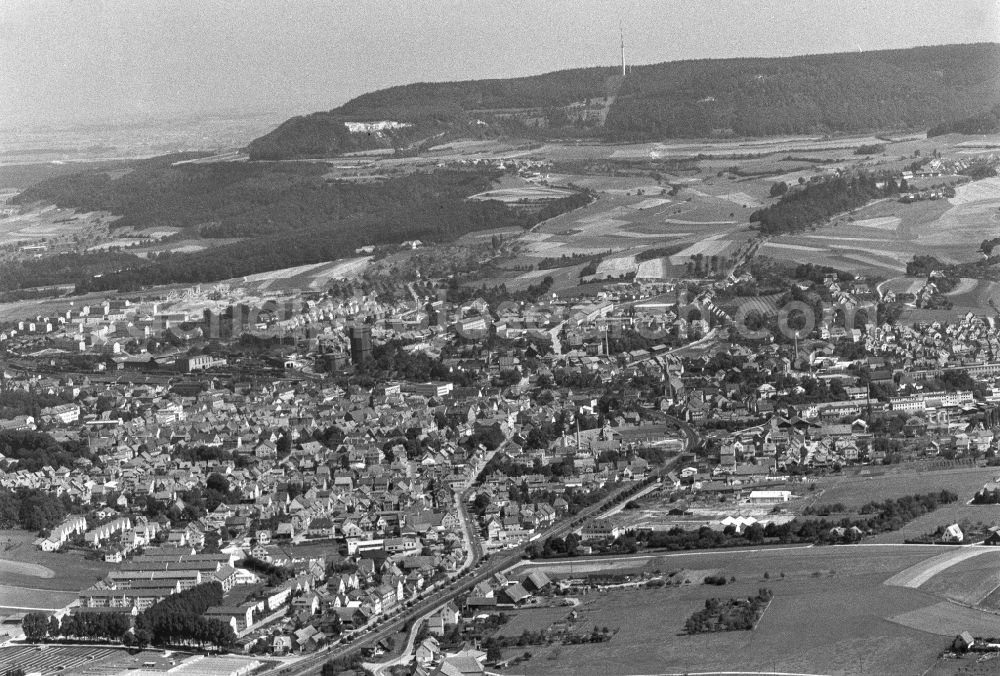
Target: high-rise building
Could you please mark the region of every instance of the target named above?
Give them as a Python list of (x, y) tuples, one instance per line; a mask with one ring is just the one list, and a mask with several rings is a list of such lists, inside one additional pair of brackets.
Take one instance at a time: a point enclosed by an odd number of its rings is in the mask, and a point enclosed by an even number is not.
[(356, 365), (366, 362), (372, 358), (372, 340), (371, 327), (366, 324), (355, 324), (348, 327), (348, 334), (350, 339), (351, 359), (352, 363)]

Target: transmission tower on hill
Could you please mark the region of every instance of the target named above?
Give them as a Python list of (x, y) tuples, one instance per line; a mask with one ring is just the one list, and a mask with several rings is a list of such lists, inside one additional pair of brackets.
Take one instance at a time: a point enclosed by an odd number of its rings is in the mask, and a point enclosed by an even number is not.
[(624, 46), (623, 28), (620, 21), (620, 41), (621, 59), (622, 77), (625, 77), (626, 73), (625, 44)]

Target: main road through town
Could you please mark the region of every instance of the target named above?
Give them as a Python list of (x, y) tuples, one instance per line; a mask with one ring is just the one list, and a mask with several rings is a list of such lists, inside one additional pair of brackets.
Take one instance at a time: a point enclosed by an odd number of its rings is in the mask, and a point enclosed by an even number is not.
[[(468, 526), (472, 522), (467, 510), (467, 498), (472, 489), (467, 489), (458, 501), (461, 519), (472, 553), (470, 567), (431, 591), (409, 607), (367, 629), (361, 629), (318, 652), (290, 663), (286, 661), (263, 673), (269, 676), (307, 676), (318, 673), (327, 661), (348, 657), (402, 631), (407, 624), (424, 616), (471, 589), (475, 585), (512, 566), (522, 560), (528, 543), (484, 557), (475, 535)], [(634, 482), (618, 488), (600, 500), (570, 517), (556, 523), (532, 537), (530, 541), (542, 541), (547, 538), (561, 537), (578, 528), (586, 520), (632, 498), (638, 492), (676, 467), (680, 460), (677, 456), (642, 482)], [(687, 438), (686, 449), (693, 452), (701, 443), (700, 435), (688, 423), (668, 416)]]

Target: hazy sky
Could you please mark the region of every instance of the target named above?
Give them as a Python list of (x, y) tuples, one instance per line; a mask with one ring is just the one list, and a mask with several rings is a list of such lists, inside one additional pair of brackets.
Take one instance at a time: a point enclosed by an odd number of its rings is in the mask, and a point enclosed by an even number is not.
[(782, 55), (967, 42), (1000, 41), (1000, 0), (535, 0), (528, 2), (497, 0), (0, 0), (0, 123), (117, 121), (231, 110), (301, 113), (332, 108), (365, 91), (407, 82), (526, 75), (575, 66), (610, 65), (618, 63), (618, 25), (623, 22), (630, 62), (648, 63), (689, 58)]

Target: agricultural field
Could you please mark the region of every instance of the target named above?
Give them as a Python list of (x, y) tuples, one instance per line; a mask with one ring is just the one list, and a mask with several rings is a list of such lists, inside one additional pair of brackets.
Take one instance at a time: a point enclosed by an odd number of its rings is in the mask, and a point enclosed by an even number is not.
[(946, 567), (939, 571), (932, 569), (924, 572), (903, 586), (912, 586), (963, 605), (980, 607), (989, 610), (997, 611), (995, 593), (1000, 586), (1000, 551), (987, 547), (963, 547), (953, 550), (953, 557), (959, 557), (957, 561), (951, 561), (940, 555), (937, 564)]
[(252, 291), (290, 291), (295, 289), (315, 291), (323, 289), (331, 281), (337, 279), (348, 279), (360, 277), (371, 261), (371, 257), (356, 257), (336, 261), (304, 265), (251, 275), (231, 281), (231, 285), (240, 286)]
[[(805, 232), (774, 237), (762, 246), (761, 252), (773, 257), (798, 262), (810, 262), (892, 278), (899, 277), (905, 270), (905, 264), (916, 255), (931, 255), (946, 263), (968, 262), (979, 259), (978, 243), (995, 236), (1000, 225), (1000, 178), (994, 177), (957, 186), (955, 199), (921, 201), (905, 204), (892, 200), (880, 200), (822, 226)], [(961, 291), (955, 305), (976, 307), (984, 292), (978, 290), (974, 296), (965, 296)]]
[(628, 255), (624, 256), (610, 257), (602, 260), (598, 266), (596, 274), (600, 277), (616, 277), (637, 271), (637, 266), (634, 255)]
[(745, 155), (758, 155), (762, 158), (772, 154), (831, 153), (838, 157), (850, 156), (853, 149), (860, 145), (878, 143), (878, 139), (868, 136), (827, 138), (804, 136), (790, 136), (761, 139), (746, 139), (730, 141), (696, 142), (656, 142), (616, 146), (611, 156), (620, 159), (653, 157), (657, 158), (702, 156), (707, 158), (722, 157), (732, 165), (733, 160), (726, 156)]
[(544, 202), (571, 196), (574, 192), (564, 189), (547, 187), (526, 183), (522, 185), (513, 185), (483, 192), (472, 196), (468, 199), (481, 201), (492, 200), (502, 202), (510, 206), (522, 204), (540, 204)]
[[(756, 202), (751, 196), (734, 192), (729, 184), (704, 189), (700, 179), (695, 179), (675, 197), (668, 197), (664, 186), (650, 184), (646, 177), (560, 175), (556, 180), (583, 186), (595, 191), (599, 198), (590, 205), (547, 221), (520, 236), (521, 251), (510, 264), (514, 267), (536, 266), (542, 259), (606, 254), (598, 265), (596, 278), (618, 277), (624, 274), (635, 274), (648, 279), (667, 279), (685, 274), (684, 264), (694, 255), (706, 257), (732, 255), (749, 237), (749, 209), (730, 200)], [(571, 267), (543, 273), (537, 270), (510, 276), (477, 280), (488, 285), (502, 282), (515, 289), (522, 288), (546, 275), (554, 277), (554, 292), (571, 292), (579, 286), (579, 278), (572, 279)], [(635, 255), (644, 250), (666, 244), (679, 246), (679, 253), (669, 259), (635, 262)], [(725, 193), (715, 197), (711, 192)]]
[[(645, 558), (645, 571), (713, 570), (737, 580), (722, 587), (689, 584), (653, 589), (619, 590), (581, 595), (580, 622), (608, 626), (615, 635), (609, 642), (576, 646), (533, 646), (504, 651), (512, 656), (530, 650), (532, 658), (517, 667), (528, 675), (660, 674), (732, 669), (737, 664), (740, 672), (851, 674), (863, 673), (919, 674), (932, 667), (946, 642), (939, 633), (909, 626), (892, 618), (933, 617), (940, 599), (924, 590), (882, 584), (894, 574), (942, 552), (935, 547), (859, 546), (681, 553)], [(773, 590), (775, 598), (755, 631), (692, 635), (682, 635), (684, 620), (710, 597), (726, 598), (752, 596), (763, 586)], [(993, 617), (972, 609), (980, 623)], [(550, 565), (538, 566), (551, 576), (556, 575)]]
[(16, 212), (6, 216), (0, 215), (0, 247), (9, 246), (21, 247), (28, 246), (44, 246), (48, 249), (68, 249), (74, 246), (77, 241), (103, 241), (107, 239), (109, 224), (115, 219), (102, 212), (82, 213), (49, 205), (20, 209)]

